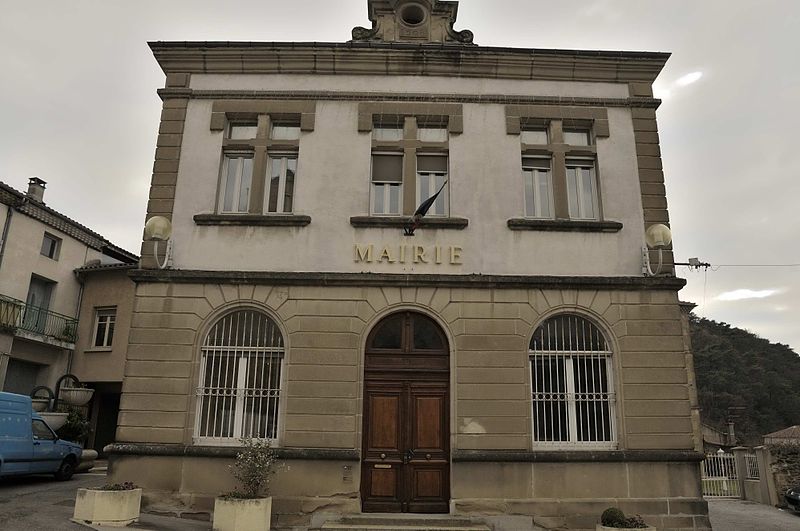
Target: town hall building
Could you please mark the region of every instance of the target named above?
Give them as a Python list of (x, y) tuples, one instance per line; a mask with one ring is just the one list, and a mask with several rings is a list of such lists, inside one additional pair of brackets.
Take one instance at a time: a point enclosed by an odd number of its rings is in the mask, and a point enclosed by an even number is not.
[[(147, 229), (139, 267), (128, 272), (136, 285), (116, 440), (110, 451), (112, 480), (141, 484), (148, 499), (172, 497), (199, 510), (211, 510), (214, 497), (236, 486), (228, 470), (242, 437), (270, 439), (283, 461), (273, 481), (273, 528), (304, 529), (370, 513), (447, 514), (498, 529), (592, 529), (606, 507), (617, 506), (662, 530), (710, 530), (700, 486), (700, 438), (692, 362), (677, 295), (685, 281), (675, 277), (671, 250), (664, 248), (662, 271), (648, 271), (647, 228), (669, 223), (652, 85), (668, 58), (666, 53), (503, 48), (476, 46), (471, 31), (455, 29), (458, 2), (426, 0), (368, 0), (369, 28), (356, 27), (349, 42), (152, 42), (150, 46), (166, 77), (147, 219), (163, 218), (161, 235)], [(415, 216), (419, 205), (436, 196), (425, 216)]]

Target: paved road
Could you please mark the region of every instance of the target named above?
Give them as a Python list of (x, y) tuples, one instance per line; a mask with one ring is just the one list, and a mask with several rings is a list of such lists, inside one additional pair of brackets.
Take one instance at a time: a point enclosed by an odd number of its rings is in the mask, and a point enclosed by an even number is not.
[[(0, 530), (17, 531), (87, 531), (87, 527), (70, 522), (73, 513), (75, 496), (78, 488), (100, 486), (106, 482), (105, 472), (76, 474), (71, 481), (57, 482), (50, 476), (31, 476), (16, 478), (0, 479)], [(178, 531), (211, 530), (210, 522), (202, 522), (152, 515), (143, 514), (135, 528), (157, 531), (161, 530)]]
[(714, 531), (800, 531), (800, 515), (780, 510), (770, 506), (739, 500), (709, 500), (709, 514)]

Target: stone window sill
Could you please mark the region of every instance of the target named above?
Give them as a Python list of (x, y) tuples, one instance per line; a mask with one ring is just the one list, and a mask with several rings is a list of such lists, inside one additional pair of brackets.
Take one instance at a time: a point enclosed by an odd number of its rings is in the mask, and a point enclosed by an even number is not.
[[(403, 228), (412, 223), (412, 218), (409, 216), (351, 216), (350, 221), (351, 225), (358, 228), (374, 227), (381, 228)], [(425, 217), (420, 222), (418, 228), (446, 229), (455, 230), (462, 230), (468, 226), (468, 219), (455, 217)]]
[(545, 231), (568, 232), (603, 232), (610, 233), (619, 232), (623, 227), (623, 223), (612, 221), (558, 220), (530, 219), (528, 218), (513, 218), (508, 220), (508, 227), (512, 230)]
[(113, 347), (92, 347), (92, 348), (84, 350), (84, 353), (88, 354), (93, 353), (109, 353), (113, 351)]
[(274, 226), (278, 227), (291, 226), (305, 226), (310, 224), (311, 220), (310, 216), (304, 215), (284, 214), (266, 215), (242, 214), (198, 214), (193, 217), (195, 224), (206, 226), (214, 225), (231, 226)]

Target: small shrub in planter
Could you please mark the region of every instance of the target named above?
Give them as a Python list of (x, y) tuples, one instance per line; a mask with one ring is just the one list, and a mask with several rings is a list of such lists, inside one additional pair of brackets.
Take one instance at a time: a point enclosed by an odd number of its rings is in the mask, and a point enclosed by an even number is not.
[(647, 525), (644, 521), (641, 516), (637, 515), (632, 517), (626, 517), (622, 510), (612, 507), (605, 510), (601, 516), (601, 523), (597, 525), (597, 530), (601, 531), (617, 529), (645, 529), (655, 531), (655, 528)]
[(73, 517), (73, 521), (95, 525), (118, 527), (124, 527), (138, 520), (140, 512), (142, 490), (129, 481), (121, 484), (108, 484), (101, 487), (89, 489), (78, 489)]
[(253, 529), (266, 530), (270, 529), (272, 499), (269, 495), (269, 485), (271, 476), (275, 471), (277, 457), (268, 440), (241, 439), (242, 450), (237, 453), (236, 461), (232, 468), (233, 476), (240, 482), (236, 490), (216, 498), (213, 519), (213, 527), (215, 531), (241, 531)]

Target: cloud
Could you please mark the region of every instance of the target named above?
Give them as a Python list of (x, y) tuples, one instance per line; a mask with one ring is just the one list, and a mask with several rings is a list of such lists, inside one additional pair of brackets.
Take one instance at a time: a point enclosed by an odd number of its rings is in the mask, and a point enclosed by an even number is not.
[(654, 83), (653, 88), (655, 97), (664, 100), (670, 99), (675, 91), (683, 88), (695, 83), (701, 79), (704, 75), (702, 71), (695, 71), (684, 75), (672, 82), (665, 85), (663, 85), (658, 82)]
[(725, 292), (716, 297), (717, 300), (726, 301), (735, 301), (751, 299), (756, 299), (767, 298), (780, 292), (782, 290), (776, 289), (757, 290), (743, 289), (739, 289), (731, 291)]
[(676, 80), (675, 84), (679, 86), (686, 86), (694, 83), (701, 79), (703, 75), (703, 73), (699, 71), (696, 71), (685, 75)]

